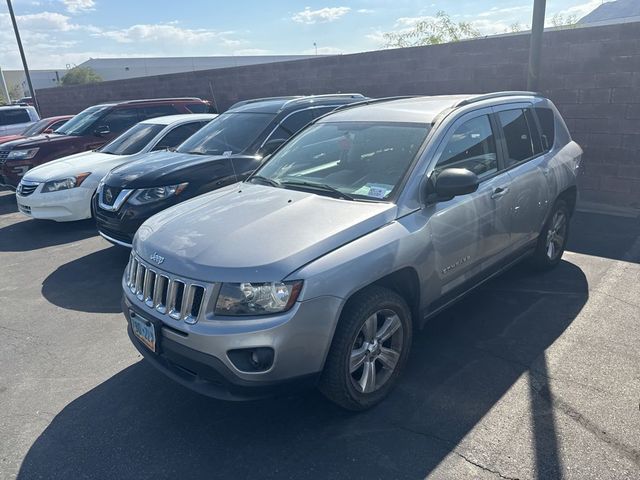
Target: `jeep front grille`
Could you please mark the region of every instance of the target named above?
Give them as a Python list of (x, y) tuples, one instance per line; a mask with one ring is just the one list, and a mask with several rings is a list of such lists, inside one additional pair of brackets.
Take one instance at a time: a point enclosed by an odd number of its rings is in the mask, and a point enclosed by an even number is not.
[(172, 320), (183, 321), (189, 324), (196, 324), (201, 314), (206, 292), (206, 288), (202, 285), (167, 274), (143, 262), (132, 252), (126, 272), (126, 277), (127, 286), (139, 302), (149, 308), (154, 310), (163, 315), (168, 315)]

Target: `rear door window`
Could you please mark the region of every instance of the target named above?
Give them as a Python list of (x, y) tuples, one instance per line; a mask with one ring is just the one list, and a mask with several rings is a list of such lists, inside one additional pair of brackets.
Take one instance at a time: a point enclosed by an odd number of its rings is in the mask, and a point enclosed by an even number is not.
[(7, 109), (5, 110), (0, 110), (0, 125), (11, 125), (31, 122), (31, 119), (26, 109)]
[(182, 143), (205, 125), (206, 125), (207, 121), (203, 121), (199, 122), (196, 122), (184, 124), (176, 127), (164, 136), (152, 150), (160, 150), (173, 147), (176, 147)]
[(146, 107), (141, 113), (141, 119), (153, 118), (161, 116), (174, 115), (179, 112), (171, 105), (166, 105), (161, 105)]
[(492, 175), (498, 171), (497, 151), (495, 138), (488, 115), (483, 115), (467, 121), (457, 127), (447, 143), (436, 165), (435, 171), (436, 175), (446, 168), (465, 168), (473, 172), (481, 179)]
[(140, 120), (138, 116), (139, 109), (127, 108), (121, 108), (119, 109), (114, 109), (97, 122), (97, 126), (107, 126), (111, 133), (119, 133), (139, 122)]
[(550, 108), (542, 107), (536, 107), (534, 110), (537, 116), (540, 126), (541, 132), (541, 140), (544, 152), (550, 151), (553, 146), (555, 141), (555, 118), (554, 113)]
[(531, 158), (534, 156), (534, 146), (532, 138), (533, 137), (528, 124), (524, 109), (505, 110), (498, 112), (498, 120), (503, 130), (507, 151), (506, 168)]

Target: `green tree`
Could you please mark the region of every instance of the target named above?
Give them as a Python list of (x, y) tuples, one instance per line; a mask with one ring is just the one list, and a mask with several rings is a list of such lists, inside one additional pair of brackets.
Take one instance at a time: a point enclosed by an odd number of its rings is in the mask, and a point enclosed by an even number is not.
[(551, 19), (551, 23), (553, 27), (564, 28), (575, 28), (579, 18), (575, 15), (568, 15), (566, 16), (557, 12)]
[(68, 86), (69, 85), (78, 85), (83, 84), (96, 83), (102, 81), (102, 79), (95, 71), (88, 67), (80, 67), (78, 66), (71, 69), (62, 77), (61, 81), (62, 85)]
[(438, 44), (458, 41), (471, 38), (476, 38), (481, 36), (480, 32), (468, 22), (455, 22), (445, 11), (438, 11), (435, 17), (422, 19), (409, 29), (392, 32), (388, 32), (383, 34), (385, 48), (395, 48), (420, 46)]
[(18, 85), (14, 85), (9, 88), (9, 92), (10, 99), (5, 98), (4, 92), (0, 89), (0, 105), (5, 104), (9, 104), (13, 101), (17, 100), (23, 97), (24, 95), (23, 89)]

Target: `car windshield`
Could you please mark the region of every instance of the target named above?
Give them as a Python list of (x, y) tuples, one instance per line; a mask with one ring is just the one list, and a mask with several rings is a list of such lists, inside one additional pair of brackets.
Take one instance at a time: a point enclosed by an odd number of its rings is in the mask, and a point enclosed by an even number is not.
[(54, 132), (57, 133), (67, 135), (80, 135), (84, 134), (86, 129), (92, 125), (97, 119), (101, 117), (105, 110), (109, 109), (109, 106), (94, 106), (86, 109), (73, 117)]
[(35, 123), (25, 130), (22, 134), (24, 137), (28, 137), (37, 135), (43, 132), (49, 124), (51, 122), (47, 119), (43, 119)]
[(132, 155), (139, 152), (164, 129), (166, 125), (143, 123), (135, 125), (117, 137), (112, 141), (98, 150), (102, 153), (117, 155)]
[(211, 155), (235, 154), (243, 152), (253, 144), (275, 117), (275, 114), (268, 113), (242, 112), (230, 112), (220, 115), (195, 134), (189, 138), (177, 148), (177, 152), (194, 154)]
[(392, 197), (431, 128), (428, 124), (365, 122), (341, 122), (337, 123), (319, 123), (306, 129), (272, 157), (247, 181), (295, 189), (306, 190), (349, 199), (376, 200), (387, 201)]

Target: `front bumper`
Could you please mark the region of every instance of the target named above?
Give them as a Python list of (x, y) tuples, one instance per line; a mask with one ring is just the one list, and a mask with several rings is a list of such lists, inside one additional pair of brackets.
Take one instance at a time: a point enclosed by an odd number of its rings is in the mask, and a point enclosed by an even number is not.
[[(176, 200), (155, 202), (153, 204), (136, 206), (125, 203), (116, 211), (110, 211), (102, 209), (99, 205), (97, 194), (93, 201), (94, 213), (97, 227), (100, 234), (107, 240), (114, 244), (131, 248), (134, 236), (138, 229), (147, 219), (165, 209), (180, 202)], [(174, 197), (181, 201), (186, 200), (186, 197)]]
[(15, 189), (19, 185), (20, 181), (27, 171), (37, 165), (39, 164), (34, 162), (32, 158), (28, 160), (7, 160), (0, 164), (0, 177), (2, 177), (2, 183)]
[[(174, 380), (195, 391), (216, 398), (228, 400), (243, 400), (272, 394), (280, 389), (313, 384), (322, 370), (327, 352), (330, 346), (341, 300), (334, 297), (321, 297), (297, 303), (291, 310), (281, 315), (259, 320), (202, 320), (192, 326), (166, 317), (160, 320), (153, 310), (135, 299), (130, 299), (125, 292), (123, 299), (123, 311), (128, 321), (129, 334), (136, 348), (157, 368)], [(268, 370), (260, 372), (240, 371), (229, 357), (228, 352), (234, 349), (270, 347), (275, 353), (273, 363)], [(132, 314), (159, 324), (159, 354), (151, 352), (132, 334), (130, 325)]]
[(41, 193), (42, 182), (34, 192), (29, 195), (25, 196), (16, 193), (16, 198), (19, 210), (24, 214), (36, 219), (47, 219), (61, 222), (81, 220), (91, 218), (91, 200), (94, 193), (95, 189), (79, 187), (55, 192)]

